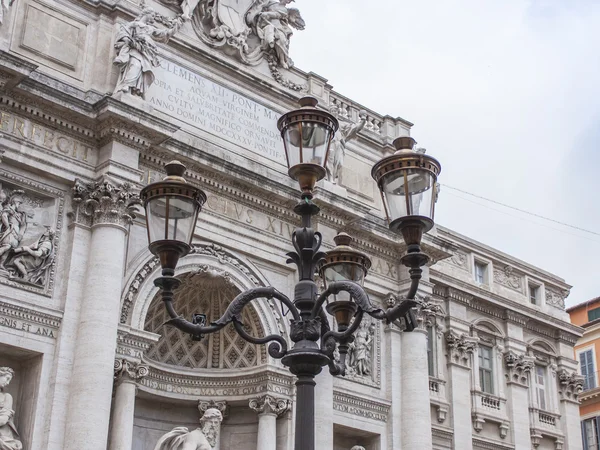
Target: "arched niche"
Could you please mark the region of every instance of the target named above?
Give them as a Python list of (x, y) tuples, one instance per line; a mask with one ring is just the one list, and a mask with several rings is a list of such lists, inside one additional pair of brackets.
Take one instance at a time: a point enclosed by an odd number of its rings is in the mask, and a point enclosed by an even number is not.
[[(230, 301), (240, 292), (256, 287), (269, 285), (268, 280), (247, 260), (229, 249), (212, 243), (195, 243), (189, 255), (181, 259), (174, 275), (186, 279), (196, 276), (198, 282), (202, 281), (207, 283), (222, 282), (227, 288), (218, 303), (221, 309), (226, 302)], [(160, 274), (160, 265), (157, 258), (149, 254), (141, 261), (127, 282), (122, 297), (120, 324), (139, 330), (147, 330), (147, 319), (150, 313), (158, 315), (158, 308), (151, 311), (152, 305), (161, 305), (156, 300), (159, 296), (159, 289), (152, 283)], [(257, 299), (244, 309), (244, 314), (249, 314), (257, 332), (262, 328), (262, 335), (280, 334), (287, 338), (287, 328), (280, 309), (273, 300)], [(196, 294), (196, 304), (207, 300), (201, 283), (187, 293), (186, 304), (179, 305), (176, 298), (174, 305), (177, 311), (189, 320), (191, 312), (204, 313), (191, 301)], [(230, 325), (218, 333), (231, 333)], [(208, 321), (214, 320), (213, 316), (218, 313), (212, 311)], [(165, 327), (160, 331), (154, 326), (155, 333), (162, 334)], [(268, 356), (267, 362), (274, 362)], [(188, 308), (187, 312), (180, 307)], [(252, 335), (256, 336), (252, 330)]]
[[(242, 369), (261, 365), (267, 363), (266, 346), (249, 343), (240, 337), (232, 326), (225, 327), (222, 331), (204, 336), (202, 340), (194, 340), (188, 335), (176, 328), (164, 325), (170, 318), (163, 304), (161, 295), (158, 291), (148, 308), (144, 326), (144, 330), (160, 335), (158, 342), (152, 344), (145, 354), (147, 360), (169, 365), (191, 369)], [(180, 275), (181, 285), (174, 293), (174, 303), (179, 314), (191, 321), (192, 314), (206, 314), (208, 323), (214, 322), (222, 316), (233, 298), (240, 292), (228, 275), (204, 265), (195, 271)], [(250, 304), (242, 312), (242, 322), (247, 333), (256, 337), (265, 337), (263, 327), (254, 306)]]

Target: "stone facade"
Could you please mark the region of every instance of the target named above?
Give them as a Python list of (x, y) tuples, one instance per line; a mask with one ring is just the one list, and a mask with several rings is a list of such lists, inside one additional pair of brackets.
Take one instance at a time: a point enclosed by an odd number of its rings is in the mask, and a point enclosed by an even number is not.
[[(188, 165), (187, 180), (205, 189), (208, 198), (197, 225), (192, 253), (180, 261), (176, 274), (183, 282), (175, 301), (182, 315), (203, 314), (215, 321), (233, 297), (248, 288), (271, 285), (290, 296), (297, 276), (285, 257), (298, 218), (292, 211), (298, 196), (288, 176), (283, 148), (275, 120), (308, 93), (345, 123), (344, 143), (336, 142), (337, 159), (329, 164), (330, 178), (319, 183), (315, 201), (322, 207), (316, 223), (327, 250), (340, 230), (349, 233), (374, 263), (364, 286), (374, 302), (390, 306), (411, 284), (397, 257), (406, 249), (401, 239), (387, 230), (377, 189), (369, 174), (373, 164), (391, 151), (394, 137), (410, 134), (411, 122), (375, 112), (334, 91), (326, 79), (292, 66), (293, 35), (305, 27), (301, 14), (286, 1), (162, 0), (140, 5), (127, 1), (18, 0), (3, 8), (0, 17), (0, 227), (0, 366), (12, 369), (13, 377), (5, 386), (4, 406), (26, 450), (150, 450), (174, 428), (195, 430), (207, 410), (218, 410), (223, 418), (214, 449), (292, 450), (294, 439), (294, 378), (263, 347), (242, 341), (230, 327), (196, 342), (163, 324), (166, 318), (153, 281), (160, 271), (158, 261), (147, 250), (146, 231), (137, 193), (142, 186), (162, 177), (164, 163), (176, 158)], [(563, 303), (570, 287), (559, 278), (440, 226), (424, 237), (423, 250), (433, 258), (419, 290), (418, 329), (405, 334), (395, 326), (366, 321), (349, 355), (348, 377), (317, 376), (316, 447), (323, 450), (472, 449), (581, 449), (577, 401), (580, 385), (572, 348), (581, 330), (568, 322)], [(243, 311), (244, 326), (254, 337), (277, 333), (289, 340), (289, 316), (276, 304), (263, 298)]]

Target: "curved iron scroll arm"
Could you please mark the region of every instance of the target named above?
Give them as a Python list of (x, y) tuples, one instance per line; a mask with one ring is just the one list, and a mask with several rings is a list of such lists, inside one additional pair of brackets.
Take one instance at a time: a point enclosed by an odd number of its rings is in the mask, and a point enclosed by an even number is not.
[(276, 359), (280, 359), (286, 354), (288, 349), (286, 340), (282, 336), (273, 334), (266, 336), (263, 338), (257, 338), (250, 335), (246, 332), (241, 321), (240, 323), (235, 317), (232, 322), (234, 327), (239, 335), (245, 340), (254, 344), (264, 344), (273, 341), (268, 347), (269, 355)]
[(323, 304), (329, 295), (333, 294), (337, 294), (342, 291), (348, 292), (354, 301), (362, 311), (379, 320), (387, 319), (385, 311), (379, 308), (376, 308), (371, 302), (368, 296), (362, 287), (356, 283), (349, 281), (338, 281), (329, 284), (326, 290), (321, 293), (316, 302), (311, 313), (311, 317), (316, 317)]
[[(273, 287), (260, 287), (251, 289), (241, 293), (234, 298), (223, 315), (209, 326), (204, 326), (190, 322), (182, 316), (178, 315), (173, 306), (173, 291), (181, 282), (174, 277), (161, 277), (155, 281), (155, 284), (163, 289), (163, 300), (168, 313), (171, 319), (164, 323), (170, 325), (199, 339), (203, 335), (213, 333), (221, 329), (231, 322), (238, 322), (241, 326), (241, 313), (244, 307), (253, 300), (260, 298), (276, 299), (286, 305), (295, 320), (300, 320), (300, 314), (291, 300)], [(272, 335), (262, 338), (254, 338), (243, 331), (245, 335), (239, 334), (246, 340), (253, 343), (265, 343), (271, 341), (278, 341), (269, 346), (269, 354), (276, 358), (282, 357), (287, 350), (287, 344), (283, 337)], [(257, 339), (262, 342), (252, 342)], [(239, 332), (237, 325), (235, 329)]]

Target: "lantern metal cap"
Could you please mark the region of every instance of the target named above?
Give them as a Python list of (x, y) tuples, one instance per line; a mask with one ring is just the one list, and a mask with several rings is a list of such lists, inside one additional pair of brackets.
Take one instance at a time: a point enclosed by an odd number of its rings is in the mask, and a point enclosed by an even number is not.
[(343, 263), (360, 265), (366, 276), (372, 264), (370, 258), (364, 253), (351, 247), (353, 238), (345, 232), (341, 232), (333, 238), (336, 245), (333, 249), (325, 253), (325, 257), (319, 268), (319, 272), (321, 276), (324, 276), (324, 270), (331, 265)]
[(168, 175), (164, 179), (164, 181), (175, 181), (183, 183), (188, 183), (183, 176), (187, 167), (184, 164), (177, 160), (173, 160), (165, 165), (166, 174)]
[(317, 108), (318, 104), (318, 100), (311, 96), (305, 96), (297, 101), (301, 108), (290, 111), (282, 115), (277, 122), (277, 126), (282, 135), (288, 127), (299, 122), (315, 122), (323, 124), (331, 129), (333, 134), (339, 129), (339, 122), (332, 114), (327, 111), (323, 110)]
[(412, 137), (406, 136), (402, 136), (392, 141), (396, 149), (395, 153), (380, 160), (372, 168), (371, 174), (381, 190), (381, 181), (384, 176), (397, 171), (413, 169), (425, 170), (431, 173), (436, 180), (441, 170), (441, 164), (434, 158), (422, 152), (418, 152), (413, 149), (416, 142)]

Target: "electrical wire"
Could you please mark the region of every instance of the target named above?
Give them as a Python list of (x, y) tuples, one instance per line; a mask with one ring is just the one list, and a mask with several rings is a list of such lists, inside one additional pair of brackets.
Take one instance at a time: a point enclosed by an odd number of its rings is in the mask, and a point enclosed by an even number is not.
[[(485, 201), (492, 203), (535, 217), (551, 222), (567, 227), (581, 231), (598, 236), (600, 236), (600, 233), (588, 230), (581, 227), (569, 224), (553, 219), (528, 211), (494, 200), (475, 194), (469, 192), (461, 189), (450, 186), (446, 184), (441, 184), (443, 187), (460, 192)], [(479, 203), (473, 202), (482, 206), (486, 206)], [(463, 197), (456, 196), (463, 199), (469, 201)], [(503, 211), (496, 210), (495, 211), (501, 212)], [(557, 231), (563, 231), (562, 229)], [(556, 230), (558, 229), (552, 228)]]

